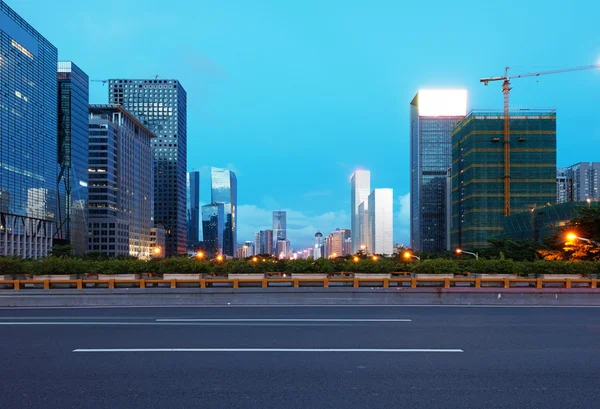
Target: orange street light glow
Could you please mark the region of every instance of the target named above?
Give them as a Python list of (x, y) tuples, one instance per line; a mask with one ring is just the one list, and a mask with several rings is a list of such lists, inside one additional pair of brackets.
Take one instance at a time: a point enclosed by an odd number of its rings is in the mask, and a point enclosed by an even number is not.
[(411, 256), (410, 252), (405, 252), (404, 255), (405, 258), (410, 258)]
[(155, 254), (159, 254), (161, 252), (160, 247), (155, 247), (153, 251)]
[(456, 248), (456, 253), (459, 254), (463, 253), (462, 252), (462, 251), (459, 247), (457, 250)]
[(377, 256), (373, 256), (372, 259), (373, 261), (377, 261), (378, 259), (378, 257)]
[(218, 255), (216, 258), (219, 262), (223, 260), (223, 256), (222, 255)]
[(257, 262), (258, 260), (258, 258), (257, 257), (253, 257), (252, 260), (253, 262)]
[(202, 258), (204, 257), (204, 253), (202, 252), (198, 252), (196, 255), (197, 258)]
[(354, 255), (353, 260), (354, 262), (358, 262), (359, 261), (359, 257), (355, 256)]
[(570, 241), (575, 241), (577, 239), (577, 235), (573, 233), (568, 233), (566, 236), (567, 240)]

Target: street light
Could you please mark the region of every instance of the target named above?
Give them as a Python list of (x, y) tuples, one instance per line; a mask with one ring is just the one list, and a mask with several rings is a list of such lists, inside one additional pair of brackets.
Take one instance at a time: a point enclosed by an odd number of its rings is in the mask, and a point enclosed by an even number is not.
[(218, 255), (216, 258), (217, 261), (220, 262), (223, 260), (223, 256), (222, 255)]
[(161, 250), (160, 247), (156, 247), (153, 249), (153, 253), (156, 255), (160, 254)]
[(196, 255), (196, 257), (200, 259), (204, 258), (204, 253), (200, 251), (201, 252), (197, 252)]
[(373, 261), (378, 261), (378, 256), (375, 256), (375, 254), (372, 258)]
[(456, 253), (459, 254), (465, 253), (466, 254), (473, 255), (478, 261), (478, 253), (476, 253), (465, 251), (459, 248), (457, 250), (456, 248)]
[(359, 262), (359, 258), (358, 256), (354, 256), (353, 259), (354, 262), (357, 263)]
[(405, 252), (404, 253), (404, 258), (408, 259), (413, 258), (420, 260), (420, 257), (413, 254), (407, 251)]
[(258, 260), (258, 258), (257, 257), (253, 257), (252, 260), (253, 262), (257, 262)]
[(591, 200), (592, 199), (588, 198), (586, 200), (588, 204), (588, 208), (591, 208)]
[(575, 234), (571, 232), (572, 233), (568, 233), (566, 237), (568, 242), (572, 242), (576, 240), (580, 240), (586, 242), (595, 246), (600, 247), (600, 243), (597, 243), (599, 242), (587, 238), (579, 237)]

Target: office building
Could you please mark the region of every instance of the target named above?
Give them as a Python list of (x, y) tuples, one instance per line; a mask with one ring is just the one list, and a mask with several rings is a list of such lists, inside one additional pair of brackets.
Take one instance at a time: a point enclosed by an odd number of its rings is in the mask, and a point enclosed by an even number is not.
[(350, 213), (351, 219), (351, 227), (353, 248), (353, 252), (357, 253), (360, 249), (361, 244), (364, 244), (361, 239), (361, 231), (359, 228), (361, 217), (359, 213), (359, 205), (367, 200), (370, 192), (370, 171), (364, 170), (356, 170), (350, 179), (351, 185), (351, 209)]
[(272, 217), (273, 237), (275, 244), (279, 240), (287, 240), (286, 229), (286, 211), (273, 211)]
[(246, 241), (238, 250), (238, 258), (244, 258), (251, 257), (255, 255), (254, 248), (254, 243), (251, 241)]
[(88, 187), (88, 131), (89, 80), (87, 75), (75, 63), (64, 61), (59, 61), (57, 70), (58, 88), (58, 158), (59, 170), (58, 181), (60, 188), (58, 193), (63, 195), (58, 199), (58, 224), (55, 238), (72, 245), (74, 254), (81, 255), (87, 251), (87, 209)]
[(486, 247), (490, 238), (502, 235), (504, 216), (522, 212), (530, 212), (534, 209), (556, 202), (556, 112), (552, 110), (515, 110), (511, 112), (510, 124), (509, 161), (505, 165), (504, 130), (504, 117), (502, 112), (490, 111), (473, 111), (455, 127), (452, 138), (453, 142), (452, 153), (452, 228), (451, 232), (452, 248), (462, 247), (466, 249)]
[(120, 104), (140, 120), (140, 122), (157, 136), (152, 142), (154, 157), (154, 213), (156, 222), (165, 226), (167, 238), (166, 256), (175, 256), (186, 253), (187, 236), (186, 209), (187, 131), (187, 98), (186, 93), (180, 82), (174, 79), (110, 79), (108, 90), (110, 103)]
[(338, 227), (336, 230), (327, 236), (326, 241), (326, 258), (334, 258), (343, 256), (343, 244), (344, 240), (342, 232)]
[(166, 244), (166, 233), (164, 227), (160, 225), (155, 225), (155, 227), (151, 228), (150, 233), (150, 241), (151, 253), (153, 258), (160, 258), (164, 257), (164, 251)]
[(261, 249), (260, 232), (255, 232), (254, 235), (254, 249), (255, 255), (262, 254), (261, 251)]
[(285, 240), (277, 240), (276, 247), (276, 254), (277, 258), (282, 259), (286, 258), (288, 257), (289, 247), (289, 242)]
[(368, 195), (367, 198), (359, 205), (357, 229), (359, 230), (358, 238), (360, 241), (359, 249), (358, 250), (366, 254), (372, 253), (372, 245), (371, 241), (372, 237), (371, 225), (369, 220), (368, 203)]
[(322, 233), (318, 231), (315, 235), (314, 242), (314, 254), (313, 252), (314, 259), (317, 259), (325, 257), (324, 245), (323, 240), (323, 235)]
[(157, 137), (134, 116), (119, 105), (89, 105), (89, 168), (88, 172), (89, 188), (88, 219), (88, 250), (92, 252), (101, 252), (109, 256), (132, 256), (148, 260), (151, 254), (151, 229), (155, 227), (153, 219), (153, 158), (150, 139)]
[(566, 168), (566, 201), (587, 201), (588, 199), (591, 201), (596, 201), (600, 200), (600, 162), (586, 163), (585, 162), (575, 164)]
[(393, 255), (393, 190), (389, 188), (383, 189), (374, 189), (368, 197), (368, 219), (370, 226), (370, 232), (371, 236), (370, 243), (370, 250), (372, 254)]
[(273, 247), (273, 230), (264, 230), (259, 232), (260, 238), (260, 254), (265, 254), (272, 255), (275, 253), (275, 249)]
[(446, 212), (446, 173), (451, 164), (452, 131), (455, 125), (465, 117), (467, 108), (467, 90), (419, 90), (410, 104), (410, 165), (411, 175), (410, 184), (411, 206), (411, 249), (421, 252), (433, 252), (446, 249), (447, 245)]
[(225, 213), (225, 205), (222, 203), (212, 203), (207, 205), (202, 206), (202, 215), (203, 243), (204, 249), (209, 257), (214, 257), (224, 254)]
[(237, 242), (237, 179), (235, 173), (226, 169), (216, 168), (211, 168), (211, 199), (213, 203), (222, 203), (224, 206), (224, 216), (223, 249), (223, 254), (232, 257), (236, 254), (235, 250)]
[(556, 175), (556, 203), (563, 203), (569, 201), (569, 192), (573, 190), (570, 189), (567, 168), (561, 167), (563, 168), (557, 168)]
[(352, 250), (351, 231), (350, 229), (342, 229), (341, 231), (343, 242), (342, 251), (342, 255), (344, 256), (353, 254)]
[(186, 185), (187, 197), (187, 250), (193, 250), (197, 249), (200, 239), (200, 173), (197, 171), (187, 173)]
[(57, 188), (58, 165), (57, 160), (57, 86), (56, 73), (58, 60), (56, 47), (11, 9), (5, 2), (0, 0), (0, 95), (1, 99), (0, 124), (0, 196), (0, 255), (11, 255), (23, 258), (39, 258), (47, 255), (51, 248), (58, 221)]

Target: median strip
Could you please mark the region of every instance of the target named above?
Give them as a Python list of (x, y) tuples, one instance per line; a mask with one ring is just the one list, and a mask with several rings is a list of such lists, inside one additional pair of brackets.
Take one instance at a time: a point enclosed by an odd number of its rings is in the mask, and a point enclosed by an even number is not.
[(347, 353), (460, 353), (465, 352), (461, 349), (357, 349), (339, 348), (335, 349), (323, 348), (234, 348), (137, 348), (133, 349), (123, 348), (118, 348), (114, 349), (76, 349), (72, 352), (87, 353), (100, 353), (123, 352), (214, 352), (263, 352), (286, 353), (317, 352), (334, 353), (338, 352)]
[(164, 319), (156, 319), (157, 322), (411, 322), (411, 319), (337, 319), (323, 318), (319, 319), (315, 318), (298, 318), (282, 319), (276, 318), (268, 319), (270, 318), (254, 319), (247, 318), (233, 319), (204, 319), (182, 318), (166, 318)]

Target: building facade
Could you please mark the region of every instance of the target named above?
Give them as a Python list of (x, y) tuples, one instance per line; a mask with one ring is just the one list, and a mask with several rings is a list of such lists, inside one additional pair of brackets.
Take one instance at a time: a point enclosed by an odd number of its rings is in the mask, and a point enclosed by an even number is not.
[(338, 227), (336, 230), (327, 236), (325, 245), (326, 249), (326, 258), (334, 258), (343, 256), (343, 250), (344, 238), (341, 230)]
[(222, 203), (212, 203), (207, 205), (202, 206), (203, 246), (209, 257), (213, 257), (224, 254), (225, 213), (225, 205)]
[(569, 185), (569, 181), (567, 168), (557, 168), (556, 177), (556, 203), (563, 203), (569, 201), (569, 194), (572, 190)]
[(287, 240), (286, 219), (286, 211), (273, 211), (272, 217), (273, 237), (275, 244), (279, 240)]
[(259, 232), (260, 240), (260, 254), (267, 254), (272, 255), (274, 254), (273, 241), (273, 230), (264, 230)]
[(138, 118), (140, 122), (157, 136), (152, 142), (154, 157), (154, 179), (155, 183), (154, 200), (154, 213), (156, 222), (165, 226), (167, 238), (166, 256), (175, 256), (186, 253), (187, 238), (186, 207), (187, 136), (187, 97), (184, 89), (179, 81), (170, 79), (110, 79), (108, 89), (110, 102), (121, 105)]
[(160, 258), (164, 257), (164, 251), (166, 244), (166, 235), (164, 227), (160, 225), (155, 225), (150, 231), (150, 239), (151, 253), (153, 258)]
[(465, 117), (467, 108), (467, 90), (420, 90), (411, 101), (410, 108), (410, 163), (411, 177), (410, 181), (411, 213), (411, 249), (421, 252), (432, 252), (447, 249), (446, 212), (446, 172), (451, 165), (452, 151), (452, 131), (455, 125)]
[(370, 243), (370, 251), (374, 254), (393, 255), (393, 190), (388, 187), (383, 189), (374, 189), (369, 196), (368, 200), (369, 204), (368, 216), (370, 227), (370, 232), (371, 236)]
[(260, 236), (260, 232), (255, 232), (254, 235), (254, 247), (255, 255), (262, 254), (261, 251), (261, 245)]
[[(452, 163), (452, 228), (451, 232), (452, 248), (464, 247), (465, 249), (487, 247), (489, 238), (502, 235), (505, 212), (505, 197), (504, 182), (505, 178), (503, 137), (504, 129), (504, 117), (502, 112), (490, 111), (473, 111), (453, 130)], [(509, 175), (510, 181), (507, 198), (510, 207), (510, 213), (530, 212), (534, 209), (556, 202), (556, 112), (552, 110), (516, 110), (511, 112), (510, 127)]]
[(194, 250), (198, 247), (200, 240), (200, 175), (199, 171), (187, 172), (186, 186), (187, 196), (187, 250)]
[(362, 230), (359, 228), (361, 221), (361, 216), (359, 213), (359, 205), (367, 200), (370, 192), (370, 171), (364, 170), (356, 170), (350, 179), (351, 185), (351, 209), (350, 213), (351, 217), (351, 226), (353, 249), (353, 253), (357, 253), (360, 249), (361, 244), (364, 244), (360, 235)]
[(288, 256), (289, 248), (288, 244), (290, 243), (286, 240), (281, 239), (276, 241), (276, 254), (277, 258), (282, 259), (287, 258)]
[(10, 255), (26, 258), (46, 257), (51, 249), (58, 222), (58, 197), (64, 196), (57, 191), (58, 162), (57, 119), (58, 84), (56, 79), (58, 58), (56, 47), (11, 9), (4, 1), (0, 0), (0, 74), (1, 104), (3, 108), (0, 112), (0, 255)]
[(88, 167), (88, 139), (89, 135), (88, 120), (89, 92), (89, 77), (76, 64), (66, 61), (59, 61), (57, 74), (58, 84), (58, 152), (59, 173), (58, 178), (59, 187), (58, 191), (65, 193), (58, 201), (59, 207), (58, 214), (59, 218), (57, 232), (55, 237), (72, 245), (74, 254), (81, 255), (87, 251), (87, 233)]
[(587, 201), (588, 199), (591, 201), (596, 201), (600, 200), (600, 162), (587, 163), (583, 162), (572, 165), (566, 168), (566, 201)]
[(343, 256), (350, 255), (354, 254), (353, 253), (351, 234), (351, 230), (349, 229), (343, 229), (341, 230), (343, 242), (342, 253)]
[(358, 238), (360, 241), (359, 250), (366, 254), (370, 254), (372, 251), (372, 245), (371, 241), (372, 237), (371, 224), (369, 220), (369, 213), (368, 204), (369, 206), (368, 196), (359, 206), (358, 215), (358, 220), (357, 227), (359, 231)]
[(229, 256), (234, 257), (236, 253), (235, 251), (237, 243), (237, 179), (235, 173), (227, 169), (215, 168), (211, 168), (211, 197), (212, 203), (222, 203), (224, 206), (224, 213), (223, 254)]
[(88, 251), (101, 252), (109, 256), (133, 256), (147, 260), (151, 255), (151, 229), (155, 227), (153, 219), (153, 160), (151, 140), (156, 136), (149, 130), (134, 116), (119, 105), (89, 105), (89, 139), (88, 156), (89, 168), (88, 172), (89, 188), (88, 219)]
[(322, 233), (318, 231), (315, 235), (314, 242), (314, 250), (313, 255), (314, 259), (317, 259), (325, 257), (324, 245), (323, 240), (323, 235)]

